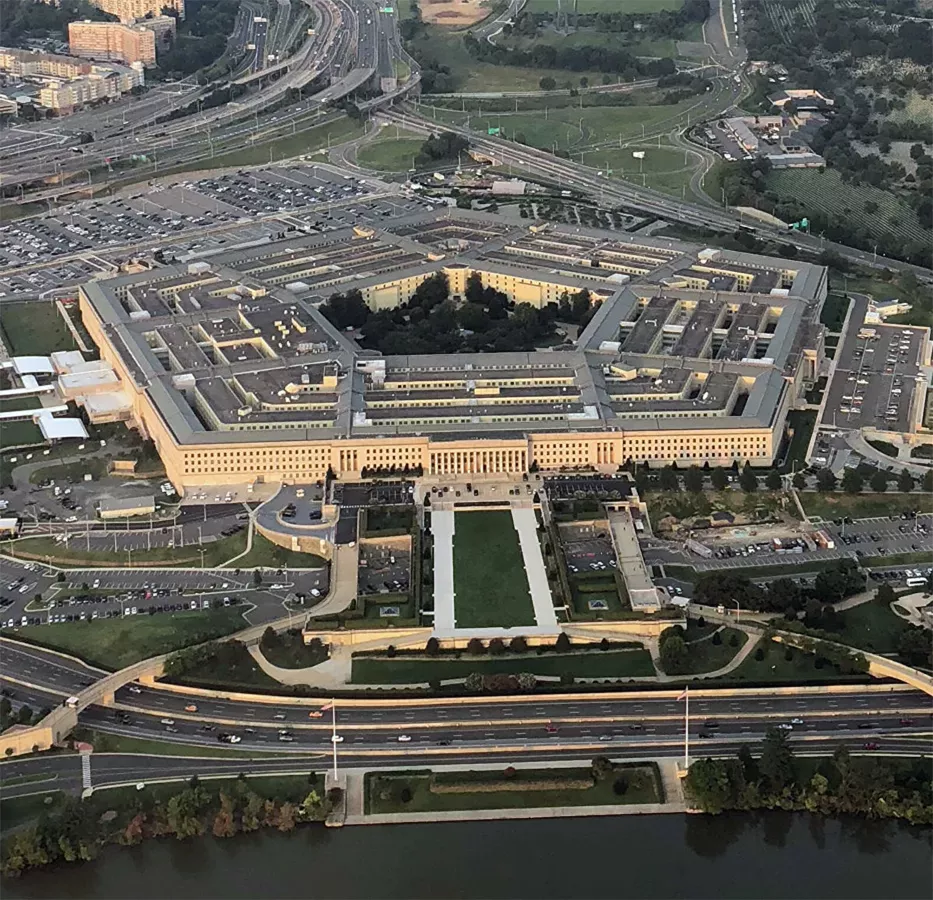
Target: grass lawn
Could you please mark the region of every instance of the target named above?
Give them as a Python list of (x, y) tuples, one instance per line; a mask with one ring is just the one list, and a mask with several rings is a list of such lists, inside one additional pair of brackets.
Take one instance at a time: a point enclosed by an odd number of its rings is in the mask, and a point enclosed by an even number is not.
[[(133, 550), (129, 559), (126, 552), (95, 550), (87, 551), (78, 537), (68, 547), (50, 538), (37, 537), (3, 542), (0, 546), (3, 552), (16, 557), (46, 561), (63, 567), (132, 566), (201, 566), (200, 548), (189, 544), (183, 548), (155, 548), (151, 550)], [(245, 549), (246, 532), (204, 544), (204, 568), (214, 568), (219, 566)], [(240, 567), (246, 564), (237, 562)]]
[(873, 439), (867, 439), (868, 444), (882, 453), (893, 458), (897, 458), (898, 452), (898, 448), (891, 443), (883, 440)]
[(76, 349), (76, 344), (56, 306), (46, 302), (28, 302), (18, 303), (7, 300), (0, 304), (0, 328), (3, 332), (4, 342), (12, 355), (47, 355), (54, 351)]
[(281, 568), (285, 566), (295, 569), (318, 569), (327, 566), (327, 560), (315, 554), (291, 551), (285, 549), (273, 543), (258, 532), (254, 532), (251, 550), (245, 555), (237, 559), (234, 564), (238, 568)]
[(297, 669), (315, 666), (329, 658), (328, 646), (316, 641), (311, 644), (305, 644), (300, 632), (296, 630), (277, 634), (273, 641), (263, 640), (260, 645), (260, 649), (266, 659), (274, 665), (284, 668), (292, 668)]
[(43, 467), (32, 472), (29, 477), (30, 484), (38, 484), (49, 480), (57, 482), (66, 481), (73, 483), (83, 482), (84, 474), (91, 474), (96, 481), (107, 475), (108, 463), (105, 459), (91, 457), (71, 463), (65, 463)]
[[(806, 574), (813, 574), (835, 564), (837, 560), (814, 561), (803, 563), (798, 565), (788, 564), (733, 566), (721, 570), (753, 579), (776, 576), (793, 577)], [(693, 566), (672, 565), (664, 564), (664, 570), (667, 577), (689, 582), (695, 581), (698, 576), (697, 570)], [(705, 574), (710, 571), (716, 570), (700, 570), (700, 574)], [(734, 559), (730, 561), (735, 564), (739, 561)]]
[(5, 421), (0, 429), (0, 448), (5, 448), (40, 444), (44, 443), (44, 439), (38, 426), (30, 420), (23, 420), (19, 421)]
[(933, 498), (920, 491), (908, 493), (863, 494), (859, 495), (840, 493), (823, 493), (806, 491), (797, 493), (808, 516), (820, 516), (825, 519), (831, 519), (849, 516), (854, 519), (896, 515), (906, 511), (933, 511)]
[(94, 665), (111, 670), (116, 670), (141, 660), (235, 632), (248, 626), (236, 606), (214, 610), (181, 612), (169, 615), (129, 616), (91, 621), (21, 627), (15, 632), (9, 632), (10, 636), (77, 656)]
[(489, 627), (509, 627), (535, 624), (535, 618), (521, 550), (510, 512), (506, 511), (456, 513), (453, 541), (453, 558), (456, 626), (460, 628)]
[(870, 601), (839, 613), (844, 628), (838, 636), (839, 640), (863, 650), (880, 654), (896, 654), (898, 638), (912, 627), (909, 623), (897, 616), (889, 607)]
[[(768, 512), (781, 509), (782, 493), (762, 490), (752, 494), (748, 494), (738, 489), (719, 492), (707, 488), (703, 493), (695, 494), (684, 491), (661, 492), (656, 490), (648, 494), (646, 500), (652, 524), (657, 528), (662, 519), (669, 515), (679, 520), (687, 519), (696, 516), (707, 516), (714, 511), (727, 511), (744, 514), (753, 517), (757, 508)], [(786, 512), (792, 512), (788, 506)]]
[(199, 687), (222, 689), (233, 689), (244, 688), (251, 692), (257, 689), (274, 692), (276, 688), (284, 694), (290, 690), (265, 673), (250, 654), (246, 646), (238, 641), (227, 641), (213, 646), (212, 652), (207, 658), (197, 662), (189, 662), (182, 674), (166, 680), (175, 683)]
[(853, 292), (867, 294), (877, 301), (883, 301), (896, 299), (911, 303), (914, 307), (906, 314), (890, 317), (886, 320), (893, 323), (918, 325), (928, 327), (933, 326), (933, 290), (923, 284), (903, 286), (898, 280), (886, 281), (870, 277), (843, 275), (830, 270), (830, 289), (836, 293)]
[(415, 167), (415, 158), (418, 154), (424, 142), (421, 138), (409, 138), (388, 136), (363, 146), (357, 153), (357, 161), (360, 166), (377, 171), (406, 172)]
[(931, 554), (929, 550), (922, 550), (918, 551), (871, 557), (865, 557), (861, 559), (861, 565), (866, 568), (918, 564), (929, 564), (931, 561)]
[[(748, 682), (757, 683), (780, 682), (824, 682), (865, 681), (867, 676), (842, 675), (833, 666), (825, 665), (820, 669), (815, 666), (816, 656), (786, 646), (777, 642), (762, 639), (757, 648), (735, 669), (722, 677), (722, 682)], [(755, 659), (759, 649), (764, 650), (763, 660)], [(790, 659), (786, 659), (789, 652)]]
[[(718, 632), (722, 640), (720, 644), (714, 644), (712, 636), (701, 636), (690, 641), (687, 646), (688, 650), (688, 660), (682, 674), (700, 674), (714, 671), (728, 664), (742, 648), (748, 639), (748, 635), (737, 629), (726, 627)], [(738, 642), (736, 646), (732, 646), (730, 642), (734, 635)]]
[(404, 506), (372, 507), (365, 510), (362, 524), (365, 536), (389, 536), (406, 535), (410, 532), (414, 523), (414, 510), (411, 505)]
[[(506, 777), (499, 771), (456, 772), (439, 774), (427, 772), (401, 773), (368, 773), (365, 777), (365, 805), (367, 814), (433, 812), (453, 810), (514, 809), (550, 807), (561, 808), (577, 806), (658, 803), (665, 800), (656, 764), (616, 764), (612, 774), (600, 781), (594, 781), (589, 767), (550, 769), (517, 769), (508, 780), (516, 788), (490, 791), (433, 792), (430, 785), (468, 785), (472, 783), (498, 783)], [(553, 789), (522, 789), (522, 783), (554, 783)], [(591, 788), (572, 786), (580, 782), (591, 782)]]
[(792, 433), (781, 470), (788, 473), (793, 467), (793, 462), (797, 463), (796, 470), (805, 468), (805, 454), (811, 438), (817, 415), (816, 410), (790, 410), (787, 416), (787, 426)]
[(851, 301), (844, 295), (839, 293), (833, 292), (828, 295), (824, 303), (820, 319), (821, 323), (827, 326), (830, 331), (837, 332), (841, 329), (849, 306)]
[(568, 653), (525, 654), (517, 655), (509, 653), (498, 656), (470, 656), (465, 653), (459, 658), (452, 656), (397, 656), (391, 659), (385, 656), (354, 656), (352, 662), (352, 681), (361, 684), (406, 684), (427, 683), (431, 681), (464, 678), (474, 671), (483, 674), (518, 674), (526, 672), (541, 676), (554, 676), (567, 675), (580, 678), (621, 679), (636, 677), (652, 677), (656, 674), (649, 652), (643, 649), (605, 650), (593, 649)]

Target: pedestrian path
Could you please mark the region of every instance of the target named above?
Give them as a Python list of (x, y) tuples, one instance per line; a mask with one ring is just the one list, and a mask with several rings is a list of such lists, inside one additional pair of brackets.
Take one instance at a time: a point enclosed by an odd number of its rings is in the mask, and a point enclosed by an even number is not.
[(540, 544), (537, 535), (537, 521), (534, 508), (517, 508), (513, 506), (511, 512), (514, 527), (518, 534), (537, 625), (540, 627), (553, 629), (555, 633), (559, 630)]
[(434, 619), (435, 629), (447, 634), (456, 628), (455, 614), (455, 601), (453, 559), (453, 542), (455, 530), (455, 513), (451, 510), (436, 509), (432, 511), (431, 525), (434, 542)]

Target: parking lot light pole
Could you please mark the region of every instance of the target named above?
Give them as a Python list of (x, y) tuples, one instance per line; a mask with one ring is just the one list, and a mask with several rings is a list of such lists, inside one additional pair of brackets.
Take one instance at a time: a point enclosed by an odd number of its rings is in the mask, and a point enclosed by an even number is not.
[(738, 600), (734, 598), (730, 601), (736, 604), (736, 624), (740, 623), (740, 604)]

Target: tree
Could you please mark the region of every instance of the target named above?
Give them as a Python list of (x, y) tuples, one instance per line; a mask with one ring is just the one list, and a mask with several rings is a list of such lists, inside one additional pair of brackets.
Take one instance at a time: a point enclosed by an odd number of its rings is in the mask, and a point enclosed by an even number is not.
[(904, 632), (898, 637), (897, 648), (899, 654), (909, 665), (929, 667), (931, 658), (931, 647), (928, 634), (922, 628), (914, 627)]
[(471, 655), (482, 655), (485, 649), (482, 639), (473, 637), (468, 641), (467, 650)]
[(897, 599), (897, 594), (889, 583), (882, 583), (878, 588), (875, 594), (874, 601), (887, 607)]
[(780, 791), (791, 784), (794, 776), (793, 759), (793, 754), (789, 744), (786, 731), (771, 727), (765, 733), (759, 767), (762, 775), (767, 781), (772, 791)]
[(691, 765), (686, 777), (686, 786), (690, 796), (702, 811), (711, 814), (718, 814), (732, 804), (732, 781), (730, 775), (730, 762), (726, 760), (705, 758), (698, 760)]
[(782, 485), (782, 479), (780, 474), (775, 468), (770, 468), (766, 476), (765, 483), (767, 488), (772, 491), (780, 490)]
[(511, 639), (509, 646), (509, 649), (514, 653), (526, 653), (528, 650), (527, 640), (523, 636), (519, 635)]
[(260, 569), (254, 569), (252, 579), (254, 585), (259, 586), (262, 582), (262, 575)]
[(814, 585), (814, 593), (822, 602), (835, 603), (855, 594), (864, 588), (865, 578), (859, 571), (857, 566), (852, 560), (844, 559), (818, 573)]
[(565, 652), (571, 650), (571, 642), (569, 637), (565, 632), (561, 631), (555, 641), (555, 649), (559, 652)]
[(873, 491), (881, 493), (886, 491), (888, 486), (888, 473), (882, 470), (878, 470), (870, 477), (870, 486)]
[(914, 478), (906, 468), (903, 468), (897, 477), (897, 484), (899, 492), (907, 493), (912, 491), (915, 486), (915, 482)]
[(544, 76), (539, 81), (539, 86), (542, 91), (554, 91), (557, 85), (555, 79), (549, 76)]
[(833, 472), (827, 468), (820, 468), (816, 474), (816, 478), (817, 490), (821, 492), (831, 492), (836, 490), (837, 484), (837, 479)]
[(718, 491), (722, 491), (725, 490), (728, 484), (728, 474), (722, 467), (715, 467), (711, 473), (711, 482), (714, 489)]
[(847, 493), (852, 494), (857, 494), (862, 491), (864, 484), (864, 477), (855, 469), (846, 469), (841, 482), (842, 489)]
[(687, 491), (691, 493), (697, 494), (703, 491), (704, 484), (703, 473), (701, 469), (696, 466), (691, 466), (686, 471), (684, 475), (684, 485)]
[(679, 491), (680, 487), (676, 471), (672, 466), (666, 466), (660, 470), (659, 477), (659, 486), (662, 491)]
[(747, 463), (741, 473), (739, 481), (742, 490), (748, 493), (753, 493), (757, 491), (759, 487), (758, 478)]
[(796, 490), (801, 490), (805, 489), (807, 484), (806, 477), (802, 472), (798, 472), (794, 474), (792, 481), (793, 485)]
[(432, 636), (426, 641), (425, 650), (426, 654), (430, 656), (437, 656), (440, 650), (440, 645), (438, 639)]
[(600, 782), (611, 776), (614, 771), (614, 767), (610, 759), (604, 756), (596, 756), (591, 763), (591, 771), (595, 781)]
[(933, 469), (928, 469), (923, 475), (921, 481), (921, 488), (924, 493), (933, 493)]
[(685, 641), (679, 635), (674, 635), (660, 645), (660, 659), (662, 667), (667, 674), (676, 674), (681, 672), (687, 661), (688, 651)]

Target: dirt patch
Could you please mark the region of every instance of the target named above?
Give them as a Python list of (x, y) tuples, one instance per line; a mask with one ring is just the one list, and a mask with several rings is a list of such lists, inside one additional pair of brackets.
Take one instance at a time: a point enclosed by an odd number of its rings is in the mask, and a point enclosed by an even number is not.
[(428, 23), (456, 27), (468, 26), (480, 21), (488, 15), (490, 10), (485, 0), (423, 0), (422, 7), (423, 20)]

